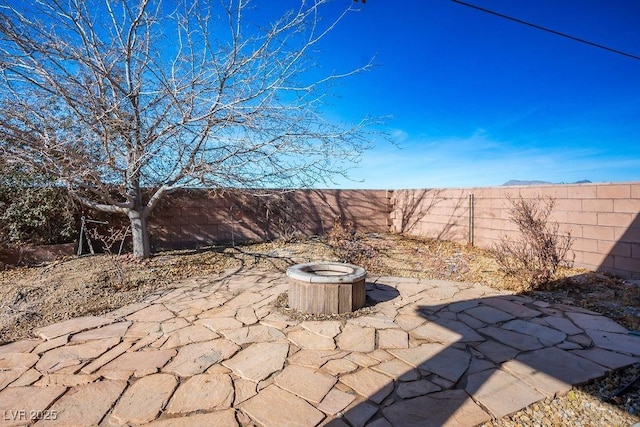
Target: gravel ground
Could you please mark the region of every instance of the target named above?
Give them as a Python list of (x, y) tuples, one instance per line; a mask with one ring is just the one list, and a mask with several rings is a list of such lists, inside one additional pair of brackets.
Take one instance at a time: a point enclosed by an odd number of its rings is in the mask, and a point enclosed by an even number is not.
[[(541, 290), (531, 291), (515, 278), (504, 277), (489, 252), (441, 241), (416, 239), (393, 235), (372, 234), (365, 236), (356, 235), (339, 242), (317, 238), (296, 242), (280, 241), (234, 247), (217, 247), (161, 253), (147, 260), (139, 261), (127, 256), (68, 257), (44, 266), (9, 268), (0, 271), (0, 343), (30, 337), (34, 328), (81, 315), (100, 314), (140, 300), (155, 290), (179, 287), (182, 282), (199, 277), (241, 269), (268, 268), (283, 271), (291, 264), (315, 260), (349, 261), (365, 267), (370, 274), (477, 282), (500, 289), (518, 291), (538, 299), (580, 306), (606, 315), (633, 331), (640, 331), (640, 284), (597, 273), (576, 269), (564, 269), (559, 279)], [(574, 389), (563, 396), (534, 404), (510, 416), (485, 424), (486, 427), (545, 426), (632, 426), (640, 421), (640, 380), (612, 400), (613, 394), (640, 377), (640, 364)]]

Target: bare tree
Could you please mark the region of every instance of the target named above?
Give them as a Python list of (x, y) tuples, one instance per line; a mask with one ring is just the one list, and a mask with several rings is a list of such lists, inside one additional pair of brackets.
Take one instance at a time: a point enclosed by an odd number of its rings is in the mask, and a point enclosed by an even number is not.
[(126, 214), (131, 221), (134, 255), (144, 257), (151, 255), (146, 220), (160, 199), (175, 189), (189, 186), (302, 188), (346, 172), (368, 146), (367, 117), (350, 124), (325, 120), (321, 113), (327, 91), (335, 81), (370, 68), (371, 64), (355, 69), (319, 76), (312, 57), (319, 43), (347, 14), (355, 10), (352, 2), (334, 3), (329, 0), (297, 0), (297, 9), (275, 14), (280, 2), (253, 4), (248, 0), (24, 0), (0, 0), (0, 153), (8, 160), (50, 173), (86, 206), (105, 212)]

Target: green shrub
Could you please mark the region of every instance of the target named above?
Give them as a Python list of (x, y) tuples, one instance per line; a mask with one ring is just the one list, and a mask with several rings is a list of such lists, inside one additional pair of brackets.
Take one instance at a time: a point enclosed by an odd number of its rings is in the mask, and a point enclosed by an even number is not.
[(77, 205), (63, 189), (52, 186), (45, 176), (29, 173), (18, 167), (5, 165), (0, 165), (0, 243), (5, 244), (11, 243), (50, 244), (70, 242), (76, 238), (76, 229)]

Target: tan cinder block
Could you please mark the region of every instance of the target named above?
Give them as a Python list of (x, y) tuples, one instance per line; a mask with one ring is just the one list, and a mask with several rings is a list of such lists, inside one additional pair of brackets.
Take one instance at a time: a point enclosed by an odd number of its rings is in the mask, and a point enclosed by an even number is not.
[(597, 185), (597, 197), (601, 199), (606, 198), (631, 198), (631, 184), (608, 184), (606, 185)]
[(621, 213), (640, 213), (640, 198), (636, 199), (628, 198), (630, 199), (614, 199), (614, 212)]
[(599, 240), (614, 240), (615, 236), (615, 227), (608, 227), (588, 226), (586, 225), (582, 227), (582, 233), (584, 238), (587, 238)]
[(572, 264), (576, 267), (585, 268), (587, 268), (583, 260), (583, 255), (584, 253), (580, 251), (575, 250), (577, 251), (572, 250), (571, 252), (570, 250), (569, 256), (574, 258), (573, 259), (574, 263)]
[(594, 212), (589, 212), (573, 211), (571, 212), (567, 212), (567, 222), (572, 224), (595, 225), (597, 224), (597, 214)]
[(590, 268), (595, 270), (601, 268), (614, 268), (613, 257), (606, 254), (602, 254), (593, 252), (583, 252), (583, 264), (587, 265)]
[(504, 198), (504, 193), (507, 192), (514, 193), (513, 187), (507, 187), (503, 188), (485, 188), (479, 189), (474, 191), (474, 196), (479, 199), (479, 198), (486, 199), (500, 199)]
[[(510, 209), (511, 205), (511, 203), (505, 198), (491, 198), (493, 199), (488, 199), (490, 208), (501, 211), (504, 210), (506, 211)], [(476, 198), (475, 205), (477, 208), (479, 202)]]
[(632, 183), (634, 184), (630, 184), (631, 190), (631, 197), (634, 198), (639, 199), (640, 197), (640, 183)]
[(532, 186), (521, 187), (514, 187), (512, 191), (509, 191), (504, 194), (505, 199), (508, 196), (512, 198), (516, 198), (520, 196), (525, 199), (534, 199), (543, 196), (544, 191), (544, 187)]
[(618, 241), (622, 241), (640, 243), (640, 226), (633, 226), (626, 228), (621, 227), (614, 229), (614, 240)]
[(597, 186), (589, 184), (580, 184), (582, 185), (567, 186), (567, 197), (569, 198), (580, 199), (597, 198)]
[(582, 201), (582, 212), (613, 212), (613, 199), (586, 199)]
[(555, 185), (553, 186), (547, 186), (541, 187), (541, 195), (544, 196), (551, 197), (557, 199), (564, 199), (568, 198), (568, 187), (563, 185)]
[(582, 207), (581, 200), (575, 199), (568, 199), (556, 199), (554, 202), (554, 212), (565, 211), (581, 211)]
[(512, 221), (504, 219), (492, 219), (490, 225), (491, 229), (499, 231), (503, 231), (516, 230), (516, 226), (515, 225)]
[(598, 252), (598, 240), (593, 239), (575, 238), (572, 243), (572, 250), (579, 252)]
[(609, 226), (628, 227), (632, 222), (634, 218), (634, 214), (622, 213), (598, 213), (598, 226)]
[(552, 222), (563, 223), (567, 223), (567, 216), (568, 212), (563, 210), (554, 210), (551, 214), (548, 221)]
[(634, 258), (618, 256), (615, 256), (613, 262), (613, 266), (616, 270), (638, 273), (638, 266), (639, 258)]
[(559, 223), (558, 226), (558, 233), (561, 235), (567, 235), (569, 234), (574, 237), (581, 237), (582, 233), (582, 228), (581, 226), (564, 222), (565, 223)]
[(631, 244), (632, 252), (632, 257), (640, 262), (640, 243), (633, 243)]
[(598, 253), (606, 253), (610, 255), (626, 257), (631, 258), (631, 243), (608, 241), (598, 241)]

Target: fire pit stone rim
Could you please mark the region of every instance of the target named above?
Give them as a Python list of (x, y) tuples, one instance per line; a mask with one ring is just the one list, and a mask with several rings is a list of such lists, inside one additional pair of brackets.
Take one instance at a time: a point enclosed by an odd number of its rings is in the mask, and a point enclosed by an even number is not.
[[(354, 283), (364, 279), (367, 271), (363, 268), (352, 264), (327, 261), (316, 261), (307, 263), (299, 264), (289, 267), (286, 271), (287, 277), (303, 282), (323, 284), (330, 283)], [(332, 271), (341, 274), (335, 275), (324, 275), (316, 274), (315, 271)]]

